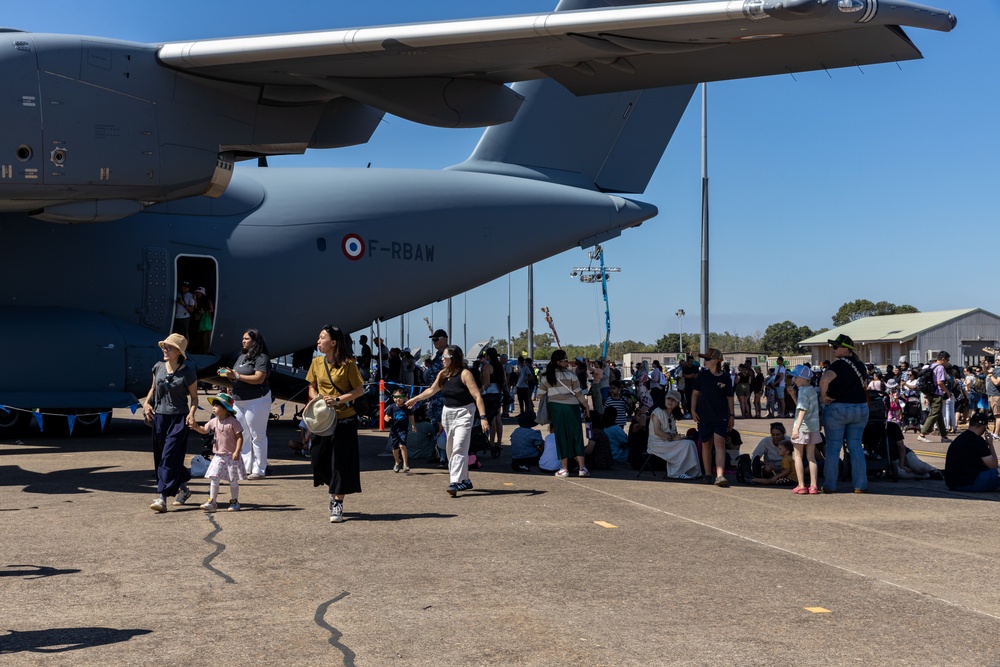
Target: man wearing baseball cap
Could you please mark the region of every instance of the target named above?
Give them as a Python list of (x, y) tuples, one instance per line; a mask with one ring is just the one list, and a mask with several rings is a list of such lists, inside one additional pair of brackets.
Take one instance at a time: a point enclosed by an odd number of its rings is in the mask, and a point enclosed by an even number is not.
[[(723, 358), (722, 352), (714, 348), (709, 348), (707, 352), (698, 355), (705, 360), (704, 366), (695, 379), (691, 402), (691, 415), (697, 423), (706, 484), (714, 482), (718, 487), (728, 487), (729, 483), (724, 475), (726, 439), (734, 424), (734, 390), (731, 376), (720, 368)], [(714, 464), (715, 476), (711, 475), (713, 447), (715, 456)]]
[[(442, 358), (444, 350), (448, 345), (448, 334), (441, 328), (432, 333), (429, 337), (435, 349), (435, 354), (426, 367), (423, 380), (426, 387), (432, 385), (444, 367)], [(444, 400), (443, 394), (438, 393), (426, 402), (428, 419), (436, 424), (441, 424)]]

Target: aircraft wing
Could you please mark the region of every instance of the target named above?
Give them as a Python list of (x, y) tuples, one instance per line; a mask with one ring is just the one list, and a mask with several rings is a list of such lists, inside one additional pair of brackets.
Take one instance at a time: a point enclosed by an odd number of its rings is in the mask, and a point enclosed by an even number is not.
[(265, 85), (265, 97), (290, 98), (343, 96), (419, 122), (450, 126), (490, 125), (510, 119), (521, 102), (504, 84), (549, 76), (577, 95), (581, 95), (916, 59), (922, 56), (900, 27), (950, 31), (957, 22), (952, 13), (901, 0), (700, 0), (683, 2), (665, 2), (552, 13), (161, 44), (158, 58), (170, 67), (216, 79)]

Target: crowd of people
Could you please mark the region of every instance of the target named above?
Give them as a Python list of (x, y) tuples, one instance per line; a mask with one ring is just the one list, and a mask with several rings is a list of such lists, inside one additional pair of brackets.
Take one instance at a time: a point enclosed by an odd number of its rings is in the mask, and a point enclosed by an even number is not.
[[(434, 351), (423, 366), (406, 364), (408, 350), (385, 355), (391, 364), (379, 368), (364, 335), (356, 357), (349, 337), (330, 324), (321, 329), (306, 376), (309, 402), (303, 412), (303, 438), (295, 446), (310, 453), (314, 485), (327, 487), (331, 523), (342, 522), (345, 496), (361, 492), (358, 416), (370, 410), (364, 404), (366, 377), (395, 376), (385, 417), (394, 472), (408, 472), (414, 455), (429, 456), (449, 471), (448, 495), (474, 489), (469, 470), (476, 467), (474, 440), (498, 455), (503, 437), (503, 420), (516, 410), (518, 426), (510, 435), (512, 471), (524, 473), (536, 468), (562, 478), (629, 463), (634, 469), (663, 469), (666, 477), (729, 486), (727, 471), (735, 469), (736, 480), (750, 484), (786, 485), (802, 496), (837, 492), (842, 475), (841, 450), (854, 493), (868, 493), (869, 455), (883, 443), (887, 465), (899, 478), (942, 478), (940, 471), (922, 461), (904, 444), (904, 429), (919, 430), (918, 440), (927, 442), (934, 428), (949, 446), (943, 478), (953, 490), (976, 491), (1000, 489), (996, 452), (986, 425), (1000, 407), (1000, 373), (988, 360), (980, 367), (954, 368), (946, 351), (931, 366), (911, 370), (906, 362), (883, 370), (861, 363), (847, 335), (829, 341), (832, 361), (786, 369), (781, 358), (766, 378), (759, 367), (740, 365), (733, 371), (716, 348), (686, 360), (669, 374), (658, 362), (632, 369), (630, 387), (613, 361), (571, 359), (563, 349), (555, 350), (543, 369), (524, 356), (511, 363), (490, 346), (471, 363), (440, 328), (430, 336)], [(238, 486), (241, 479), (263, 479), (267, 475), (271, 361), (261, 332), (251, 328), (243, 333), (241, 351), (232, 368), (220, 368), (217, 373), (232, 383), (232, 391), (209, 398), (214, 417), (199, 426), (197, 377), (186, 363), (189, 340), (177, 332), (160, 342), (164, 359), (156, 364), (143, 412), (151, 425), (158, 494), (150, 509), (163, 513), (171, 496), (181, 506), (190, 498), (190, 472), (184, 465), (188, 429), (214, 436), (210, 497), (201, 509), (216, 511), (220, 482), (230, 483), (230, 511), (239, 510)], [(758, 418), (769, 388), (768, 416), (794, 418), (790, 435), (779, 420), (749, 456), (738, 453), (743, 438), (734, 428), (737, 400), (743, 418)], [(696, 424), (682, 433), (677, 422), (690, 417)], [(963, 422), (969, 425), (953, 442), (948, 438)], [(537, 427), (547, 425), (547, 438)]]

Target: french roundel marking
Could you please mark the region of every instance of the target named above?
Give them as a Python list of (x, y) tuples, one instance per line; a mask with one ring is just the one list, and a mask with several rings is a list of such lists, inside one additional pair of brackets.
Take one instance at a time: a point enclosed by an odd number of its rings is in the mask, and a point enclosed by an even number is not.
[(365, 245), (363, 239), (359, 236), (355, 234), (347, 234), (342, 241), (342, 250), (344, 254), (349, 260), (356, 261), (362, 258), (365, 253)]

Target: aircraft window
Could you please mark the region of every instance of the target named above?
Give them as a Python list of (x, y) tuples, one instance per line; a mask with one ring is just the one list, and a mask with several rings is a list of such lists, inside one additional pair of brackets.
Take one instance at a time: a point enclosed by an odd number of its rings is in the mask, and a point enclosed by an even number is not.
[(326, 245), (327, 247), (326, 239), (320, 236), (317, 240), (317, 247), (318, 251), (322, 252), (326, 252)]
[(19, 161), (25, 162), (29, 161), (32, 157), (33, 153), (32, 149), (26, 145), (20, 145), (16, 150), (16, 156)]

